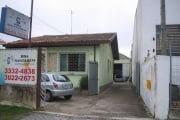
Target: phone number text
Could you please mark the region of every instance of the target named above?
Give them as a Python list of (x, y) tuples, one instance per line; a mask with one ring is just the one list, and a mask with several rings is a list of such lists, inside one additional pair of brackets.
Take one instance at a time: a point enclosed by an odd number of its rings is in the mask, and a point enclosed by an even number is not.
[(21, 81), (35, 81), (35, 76), (25, 76), (11, 75), (5, 75), (5, 78), (3, 79), (8, 80)]
[(25, 74), (35, 74), (35, 69), (25, 69), (11, 68), (5, 68), (5, 74), (11, 73), (12, 74), (20, 74), (18, 73)]

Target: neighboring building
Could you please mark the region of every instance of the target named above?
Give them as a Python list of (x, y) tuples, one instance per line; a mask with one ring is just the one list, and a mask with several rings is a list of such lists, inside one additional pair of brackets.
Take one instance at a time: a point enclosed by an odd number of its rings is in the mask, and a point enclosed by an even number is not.
[(0, 49), (4, 49), (3, 45), (7, 42), (4, 42), (4, 41), (0, 39)]
[(126, 56), (120, 53), (119, 56), (119, 60), (115, 60), (114, 63), (114, 77), (118, 77), (119, 78), (114, 78), (115, 81), (124, 81), (128, 80), (131, 75), (131, 62), (130, 58), (129, 58)]
[[(63, 35), (56, 35), (52, 36), (48, 35), (37, 37), (32, 38), (31, 41), (31, 46), (34, 47), (41, 47), (43, 48), (42, 63), (42, 72), (55, 72), (65, 74), (70, 77), (70, 78), (74, 84), (74, 88), (79, 87), (80, 79), (84, 76), (88, 75), (89, 79), (89, 84), (92, 84), (89, 89), (97, 89), (96, 92), (98, 93), (103, 90), (106, 86), (112, 84), (113, 80), (113, 66), (114, 60), (119, 59), (118, 45), (117, 40), (117, 34), (115, 33), (105, 33), (99, 34), (101, 33), (97, 34), (85, 34)], [(15, 41), (4, 45), (7, 49), (14, 48), (24, 48), (28, 47), (28, 40), (18, 40), (20, 41)], [(91, 83), (94, 79), (98, 81), (93, 81), (96, 83)], [(96, 65), (94, 66), (91, 64), (95, 63)], [(95, 75), (96, 75), (97, 78), (93, 78), (96, 76)]]
[[(160, 119), (166, 119), (171, 116), (171, 108), (173, 108), (172, 103), (175, 101), (180, 101), (178, 98), (177, 92), (179, 92), (180, 79), (179, 75), (180, 75), (179, 67), (180, 61), (180, 28), (180, 13), (179, 15), (180, 7), (180, 0), (165, 0), (166, 6), (166, 33), (167, 35), (165, 41), (162, 41), (161, 36), (161, 0), (139, 0), (136, 12), (134, 24), (134, 32), (132, 50), (132, 77), (133, 85), (135, 85), (137, 93), (141, 95), (147, 107), (155, 118)], [(172, 86), (176, 86), (176, 93)], [(163, 53), (164, 48), (166, 54)]]

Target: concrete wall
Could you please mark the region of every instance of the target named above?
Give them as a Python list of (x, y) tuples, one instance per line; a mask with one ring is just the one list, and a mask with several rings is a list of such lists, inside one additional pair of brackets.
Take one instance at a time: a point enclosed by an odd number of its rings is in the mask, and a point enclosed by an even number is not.
[[(140, 71), (141, 76), (140, 89), (140, 94), (142, 97), (146, 105), (150, 111), (152, 115), (159, 119), (166, 119), (168, 115), (169, 105), (169, 83), (170, 67), (169, 69), (170, 64), (170, 60), (168, 56), (162, 56), (158, 55), (148, 59), (145, 62), (141, 64), (141, 73)], [(150, 80), (151, 86), (151, 88), (148, 88), (147, 84), (147, 80)]]
[(135, 87), (136, 85), (136, 72), (137, 74), (136, 67), (136, 63), (139, 63), (140, 59), (139, 61), (140, 55), (140, 51), (142, 38), (141, 34), (142, 36), (142, 4), (141, 6), (142, 2), (142, 1), (139, 0), (138, 2), (138, 6), (137, 7), (135, 16), (134, 21), (133, 39), (132, 50), (131, 59), (132, 57), (132, 82)]
[[(134, 81), (136, 77), (135, 67), (135, 63), (140, 62), (140, 65), (145, 59), (146, 56), (147, 58), (148, 49), (151, 57), (157, 54), (155, 53), (157, 52), (153, 52), (153, 49), (156, 50), (156, 40), (153, 40), (153, 38), (156, 38), (156, 25), (160, 25), (161, 21), (160, 10), (160, 0), (139, 0), (138, 5), (136, 11), (134, 23), (133, 43), (132, 52), (132, 56), (133, 62), (132, 60), (133, 78), (132, 76), (133, 81)], [(180, 24), (180, 14), (177, 12), (180, 11), (180, 1), (178, 0), (166, 0), (166, 24)], [(134, 84), (135, 86), (135, 82), (133, 82)]]
[(141, 63), (145, 60), (145, 57), (147, 57), (148, 49), (150, 52), (150, 57), (156, 55), (156, 52), (153, 52), (153, 49), (157, 50), (156, 49), (156, 41), (153, 40), (153, 37), (156, 38), (156, 28), (155, 28), (157, 24), (160, 24), (160, 1), (158, 0), (150, 0), (152, 1), (146, 0), (139, 0), (138, 5), (136, 12), (134, 26), (134, 30), (133, 47), (133, 62), (135, 59), (136, 63), (137, 61)]
[[(141, 65), (141, 72), (140, 70), (141, 77), (140, 88), (141, 92), (140, 90), (140, 95), (141, 95), (146, 105), (149, 109), (153, 116), (154, 114), (155, 116), (155, 111), (156, 95), (157, 82), (156, 75), (157, 68), (156, 63), (156, 57), (151, 57), (153, 58), (150, 58), (145, 62)], [(147, 80), (150, 80), (151, 84), (151, 88), (148, 89), (147, 84)]]
[[(136, 63), (140, 63), (140, 93), (144, 101), (153, 115), (155, 115), (156, 118), (163, 119), (167, 118), (168, 111), (169, 95), (169, 58), (166, 56), (156, 56), (156, 25), (160, 25), (161, 21), (160, 6), (160, 0), (139, 0), (138, 5), (136, 11), (134, 23), (133, 39), (132, 52), (132, 77), (133, 85), (137, 86), (136, 85)], [(180, 0), (166, 0), (166, 24), (180, 24), (180, 15), (178, 11), (180, 11)], [(152, 86), (151, 90), (147, 89), (146, 82), (147, 79), (151, 80), (151, 84)], [(154, 48), (155, 52), (152, 52)], [(148, 53), (148, 49), (149, 51), (149, 56)], [(155, 40), (152, 39), (155, 38)]]
[(157, 66), (157, 84), (156, 95), (157, 97), (156, 102), (156, 106), (155, 117), (161, 119), (166, 119), (168, 117), (169, 103), (169, 86), (170, 70), (170, 61), (169, 56), (157, 56), (156, 64)]
[(11, 85), (5, 84), (7, 85), (0, 85), (0, 104), (11, 104), (15, 105), (24, 106), (29, 108), (36, 109), (36, 87), (34, 86), (29, 86), (15, 85)]
[[(111, 45), (109, 44), (101, 44), (98, 49), (98, 73), (99, 83), (99, 87), (100, 89), (102, 87), (112, 83), (113, 81), (113, 64), (114, 64), (112, 51), (111, 49)], [(100, 90), (99, 88), (99, 92), (100, 92)]]

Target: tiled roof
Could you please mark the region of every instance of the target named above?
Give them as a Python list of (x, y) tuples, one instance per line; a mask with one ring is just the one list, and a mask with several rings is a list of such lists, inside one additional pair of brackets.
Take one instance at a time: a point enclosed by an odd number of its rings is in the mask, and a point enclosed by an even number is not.
[[(96, 34), (81, 34), (63, 35), (48, 35), (36, 37), (31, 38), (31, 47), (53, 47), (70, 46), (85, 46), (98, 45), (102, 43), (111, 43), (112, 47), (112, 51), (116, 53), (117, 55), (115, 56), (119, 58), (118, 47), (117, 38), (117, 34), (115, 33), (98, 33)], [(19, 41), (14, 41), (3, 45), (4, 47), (9, 48), (23, 48), (28, 47), (29, 43), (29, 40), (17, 40)]]
[[(116, 36), (116, 34), (114, 33), (104, 33), (102, 34), (83, 34), (65, 35), (48, 35), (37, 37), (33, 37), (31, 40), (31, 45), (32, 47), (36, 47), (53, 46), (60, 46), (83, 45), (95, 45), (97, 44), (111, 42)], [(9, 43), (3, 46), (8, 47), (12, 48), (10, 47), (28, 47), (29, 40), (19, 40), (17, 41), (16, 41)]]
[(125, 55), (121, 53), (119, 53), (119, 58), (122, 59), (131, 59)]

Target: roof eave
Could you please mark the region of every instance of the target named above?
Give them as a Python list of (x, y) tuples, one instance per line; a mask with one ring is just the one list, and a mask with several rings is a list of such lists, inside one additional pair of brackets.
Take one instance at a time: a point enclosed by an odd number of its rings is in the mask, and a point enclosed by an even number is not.
[(119, 60), (119, 52), (118, 47), (117, 36), (116, 33), (111, 43), (113, 56), (114, 60)]

